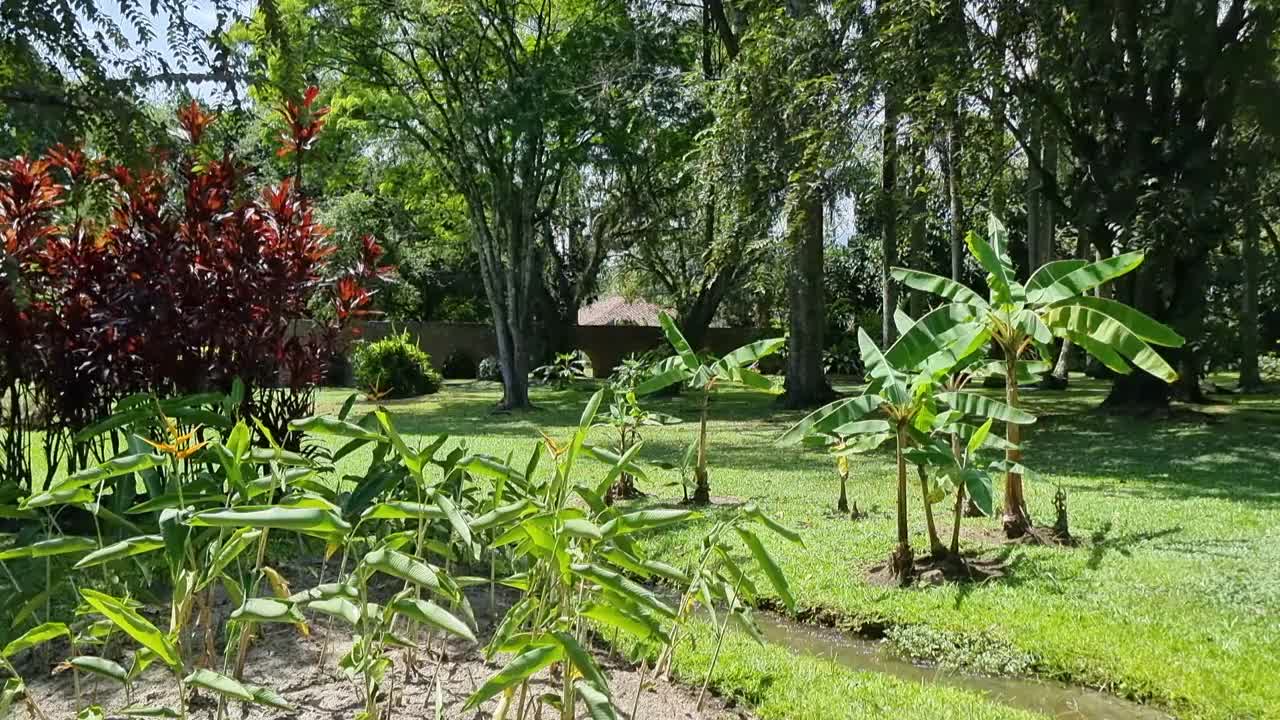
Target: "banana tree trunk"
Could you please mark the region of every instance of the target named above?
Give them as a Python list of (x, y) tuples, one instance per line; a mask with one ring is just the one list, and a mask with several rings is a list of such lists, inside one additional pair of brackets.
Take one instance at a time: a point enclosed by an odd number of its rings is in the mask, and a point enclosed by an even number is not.
[(907, 507), (907, 472), (904, 454), (906, 443), (906, 431), (903, 425), (899, 424), (897, 430), (896, 458), (897, 464), (897, 544), (890, 558), (889, 569), (899, 585), (905, 586), (910, 583), (914, 573), (914, 557), (909, 538), (906, 505)]
[[(1015, 469), (1022, 462), (1021, 437), (1021, 426), (1010, 421), (1006, 426), (1006, 438), (1010, 446), (1006, 451), (1006, 461), (1009, 465), (1006, 475), (1002, 523), (1005, 534), (1010, 539), (1016, 539), (1028, 533), (1032, 525), (1031, 519), (1026, 507), (1022, 474)], [(1017, 354), (1012, 350), (1006, 350), (1006, 403), (1012, 408), (1020, 408), (1017, 376)]]
[(707, 421), (709, 406), (710, 392), (704, 389), (700, 417), (699, 440), (695, 473), (696, 486), (692, 500), (693, 505), (710, 505), (709, 480), (707, 461)]

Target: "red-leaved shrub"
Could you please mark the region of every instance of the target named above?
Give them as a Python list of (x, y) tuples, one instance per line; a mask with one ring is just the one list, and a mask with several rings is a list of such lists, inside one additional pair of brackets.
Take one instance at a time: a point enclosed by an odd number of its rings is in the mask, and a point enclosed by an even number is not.
[[(326, 109), (313, 107), (317, 91), (310, 87), (301, 100), (284, 107), (281, 155), (295, 154), (293, 177), (254, 192), (247, 181), (254, 173), (233, 155), (206, 148), (205, 132), (217, 118), (193, 102), (177, 112), (185, 146), (171, 159), (161, 155), (153, 168), (127, 168), (62, 147), (39, 159), (15, 158), (0, 162), (0, 392), (10, 445), (37, 413), (54, 438), (46, 441), (52, 467), (65, 456), (76, 463), (76, 453), (67, 454), (67, 432), (107, 415), (115, 402), (131, 393), (182, 394), (228, 388), (236, 377), (247, 385), (244, 412), (264, 420), (281, 438), (288, 419), (310, 409), (314, 387), (322, 379), (333, 356), (349, 339), (348, 322), (369, 311), (373, 283), (391, 278), (391, 269), (378, 263), (383, 250), (372, 238), (364, 239), (360, 258), (348, 268), (331, 266), (330, 230), (315, 222), (308, 198), (299, 189), (304, 156), (322, 127)], [(20, 459), (9, 457), (0, 481), (21, 479)], [(314, 331), (301, 335), (293, 331), (302, 319), (315, 319)], [(328, 306), (316, 319), (308, 309)]]

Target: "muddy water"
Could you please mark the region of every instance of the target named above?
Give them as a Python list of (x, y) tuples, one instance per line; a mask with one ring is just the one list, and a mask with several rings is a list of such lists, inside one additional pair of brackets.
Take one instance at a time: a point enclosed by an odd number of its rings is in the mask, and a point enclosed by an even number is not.
[(1158, 710), (1090, 689), (1049, 681), (1025, 678), (990, 677), (958, 673), (938, 668), (913, 664), (895, 656), (881, 643), (832, 630), (794, 622), (773, 614), (760, 612), (755, 615), (767, 641), (806, 654), (825, 658), (855, 670), (886, 673), (909, 681), (942, 685), (981, 692), (994, 702), (1065, 720), (1169, 720), (1171, 716)]

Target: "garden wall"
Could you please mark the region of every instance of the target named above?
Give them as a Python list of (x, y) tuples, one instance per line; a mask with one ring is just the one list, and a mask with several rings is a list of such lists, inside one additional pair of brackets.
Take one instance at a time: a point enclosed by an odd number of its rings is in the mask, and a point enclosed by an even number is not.
[[(361, 323), (363, 339), (374, 340), (405, 329), (431, 357), (436, 369), (441, 369), (444, 362), (454, 352), (463, 352), (477, 363), (483, 358), (497, 353), (496, 337), (490, 324), (430, 322), (410, 323), (379, 322)], [(604, 377), (628, 355), (667, 345), (659, 327), (621, 325), (595, 325), (575, 327), (576, 346), (587, 354), (597, 377)], [(768, 328), (709, 328), (703, 347), (719, 355), (752, 341), (781, 334), (780, 330)]]

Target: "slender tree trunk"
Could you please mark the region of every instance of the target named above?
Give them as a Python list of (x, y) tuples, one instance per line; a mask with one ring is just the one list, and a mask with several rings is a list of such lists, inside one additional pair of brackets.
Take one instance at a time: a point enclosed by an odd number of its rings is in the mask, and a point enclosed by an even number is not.
[[(1069, 383), (1069, 375), (1072, 351), (1074, 346), (1071, 339), (1067, 338), (1062, 341), (1057, 360), (1051, 374), (1052, 378), (1052, 386), (1059, 389), (1065, 389)], [(1078, 233), (1074, 257), (1083, 260), (1087, 259), (1089, 251), (1089, 241), (1087, 228), (1080, 228)]]
[[(1021, 426), (1010, 421), (1006, 426), (1006, 438), (1011, 447), (1006, 450), (1006, 461), (1010, 466), (1006, 473), (1006, 478), (1002, 524), (1007, 537), (1013, 539), (1023, 536), (1031, 529), (1032, 522), (1026, 507), (1022, 474), (1014, 469), (1022, 462), (1021, 435)], [(1006, 351), (1006, 403), (1013, 408), (1020, 407), (1017, 379), (1017, 357), (1013, 351)]]
[[(1056, 221), (1055, 204), (1047, 191), (1048, 179), (1043, 171), (1040, 178), (1040, 217), (1039, 228), (1041, 236), (1039, 254), (1040, 264), (1048, 263), (1056, 259)], [(1058, 160), (1058, 143), (1053, 131), (1042, 122), (1040, 126), (1040, 132), (1042, 143), (1042, 161), (1045, 171), (1053, 173), (1056, 179)], [(1033, 273), (1036, 268), (1032, 267), (1028, 271)]]
[[(911, 198), (910, 209), (911, 217), (909, 246), (910, 250), (909, 267), (920, 268), (926, 267), (927, 255), (927, 217), (926, 194), (922, 191), (927, 181), (926, 148), (922, 139), (918, 138), (912, 144), (911, 175), (910, 188)], [(910, 293), (910, 314), (915, 320), (923, 316), (927, 307), (928, 294), (923, 291), (915, 290)], [(916, 133), (923, 134), (923, 128), (917, 128)]]
[[(953, 523), (950, 547), (950, 554), (956, 558), (960, 557), (959, 543), (961, 523), (966, 503), (966, 488), (963, 482), (959, 482), (957, 487), (953, 515)], [(951, 439), (953, 457), (960, 458), (960, 440), (958, 435), (952, 434)]]
[(898, 163), (898, 134), (899, 114), (896, 90), (889, 83), (885, 89), (885, 110), (882, 131), (882, 155), (880, 208), (882, 237), (881, 241), (882, 261), (882, 345), (886, 348), (890, 347), (896, 337), (894, 314), (897, 307), (897, 288), (891, 276), (891, 268), (897, 264), (898, 244), (898, 189), (897, 185)]
[(1258, 245), (1259, 238), (1258, 217), (1256, 212), (1250, 210), (1246, 217), (1242, 242), (1243, 284), (1240, 320), (1241, 348), (1239, 387), (1247, 391), (1255, 390), (1262, 386), (1258, 361), (1259, 339), (1258, 314), (1258, 292), (1260, 256)]
[(947, 131), (946, 172), (947, 195), (949, 210), (950, 266), (952, 279), (957, 282), (962, 282), (964, 258), (964, 221), (962, 191), (961, 147), (962, 137), (961, 117), (958, 107), (953, 107), (949, 114)]
[(828, 401), (833, 393), (825, 377), (822, 364), (823, 336), (825, 317), (823, 304), (823, 200), (820, 191), (810, 188), (788, 219), (792, 258), (788, 275), (790, 331), (788, 341), (786, 387), (782, 402), (788, 408), (816, 407)]
[(1032, 111), (1035, 116), (1031, 123), (1028, 134), (1027, 152), (1035, 158), (1028, 158), (1025, 193), (1026, 219), (1026, 249), (1027, 259), (1024, 278), (1045, 262), (1040, 254), (1042, 238), (1041, 227), (1042, 196), (1041, 187), (1043, 180), (1039, 169), (1041, 124), (1039, 113)]

